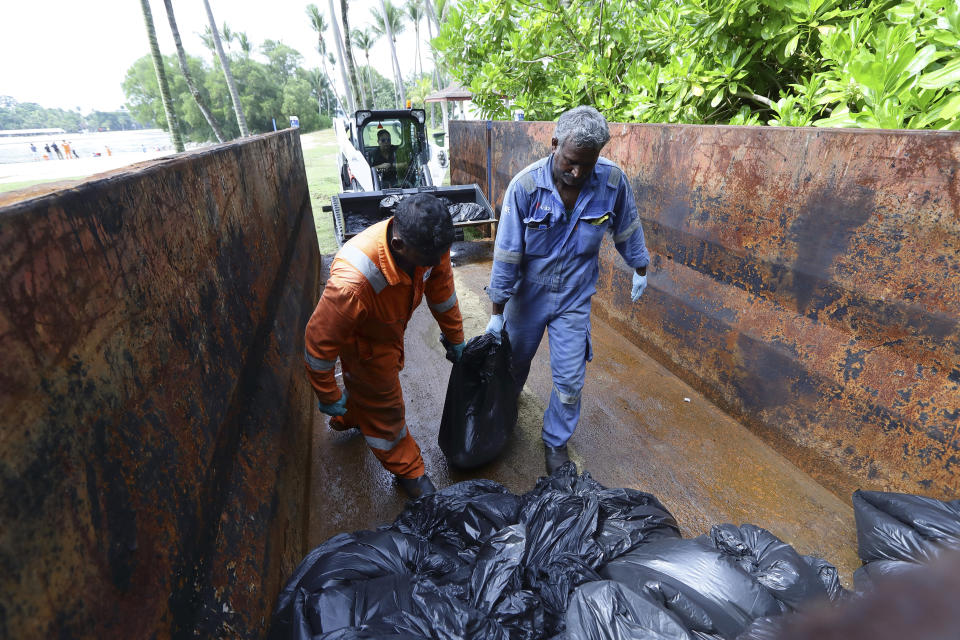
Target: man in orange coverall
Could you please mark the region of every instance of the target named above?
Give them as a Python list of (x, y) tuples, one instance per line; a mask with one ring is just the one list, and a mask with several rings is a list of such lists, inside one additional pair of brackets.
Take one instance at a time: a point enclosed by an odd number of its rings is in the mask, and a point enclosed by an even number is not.
[[(402, 199), (394, 217), (371, 226), (346, 243), (335, 256), (324, 292), (306, 328), (305, 355), (307, 373), (316, 393), (321, 411), (331, 416), (330, 427), (340, 431), (358, 426), (371, 450), (385, 468), (396, 476), (399, 485), (412, 499), (436, 490), (426, 473), (420, 449), (407, 428), (399, 373), (404, 363), (404, 331), (413, 312), (426, 294), (428, 305), (450, 345), (449, 356), (459, 361), (464, 345), (462, 319), (455, 292), (449, 250), (455, 236), (450, 214), (438, 199), (428, 194), (416, 194)], [(334, 367), (339, 356), (345, 389), (342, 394), (335, 381)]]

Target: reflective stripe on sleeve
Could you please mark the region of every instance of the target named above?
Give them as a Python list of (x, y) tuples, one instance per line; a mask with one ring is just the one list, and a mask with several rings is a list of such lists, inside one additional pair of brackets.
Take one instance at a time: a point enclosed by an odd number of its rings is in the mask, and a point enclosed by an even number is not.
[(641, 225), (639, 217), (635, 217), (632, 223), (623, 231), (615, 235), (613, 239), (615, 244), (621, 243), (629, 238)]
[(407, 434), (407, 426), (404, 424), (398, 436), (393, 441), (385, 439), (369, 436), (364, 436), (365, 439), (368, 445), (372, 448), (389, 451), (393, 449)]
[(312, 371), (319, 372), (328, 371), (334, 369), (336, 362), (335, 360), (326, 360), (314, 357), (308, 353), (305, 348), (304, 352), (304, 356), (308, 366)]
[(495, 247), (494, 254), (494, 260), (512, 264), (520, 264), (522, 260), (522, 253), (518, 252), (510, 251), (498, 248)]
[(382, 273), (373, 261), (362, 251), (357, 247), (347, 244), (340, 251), (338, 256), (346, 261), (363, 274), (378, 295), (387, 285), (387, 282)]
[(446, 301), (438, 303), (430, 303), (428, 300), (428, 307), (432, 310), (438, 313), (442, 313), (447, 311), (455, 305), (457, 301), (457, 295), (455, 291)]
[(617, 166), (612, 166), (608, 178), (607, 185), (613, 188), (617, 188), (622, 174), (621, 170)]

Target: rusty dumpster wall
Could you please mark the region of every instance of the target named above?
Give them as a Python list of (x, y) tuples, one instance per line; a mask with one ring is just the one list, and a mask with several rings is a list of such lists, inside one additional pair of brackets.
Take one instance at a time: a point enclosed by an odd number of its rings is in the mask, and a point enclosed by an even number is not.
[(303, 328), (315, 302), (319, 255), (297, 131), (288, 130), (146, 164), (0, 209), (0, 422), (0, 638), (260, 637), (284, 579), (303, 555), (313, 397), (302, 370)]
[[(807, 472), (847, 499), (855, 487), (917, 492), (951, 500), (960, 487), (960, 133), (945, 132), (865, 131), (782, 128), (611, 124), (612, 139), (603, 154), (622, 166), (634, 191), (652, 258), (648, 291), (637, 305), (629, 302), (630, 273), (608, 240), (604, 242), (595, 311), (678, 374), (767, 438)], [(498, 207), (512, 175), (549, 151), (552, 122), (452, 122), (451, 127), (451, 184), (477, 182)]]

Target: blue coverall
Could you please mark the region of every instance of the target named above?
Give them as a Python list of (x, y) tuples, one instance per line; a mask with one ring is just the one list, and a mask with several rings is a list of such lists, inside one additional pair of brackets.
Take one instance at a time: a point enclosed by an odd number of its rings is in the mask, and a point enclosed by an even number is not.
[(549, 340), (553, 387), (543, 423), (543, 441), (551, 447), (562, 446), (572, 436), (578, 422), (587, 361), (592, 359), (590, 332), (591, 299), (596, 290), (599, 250), (604, 233), (610, 230), (616, 248), (631, 268), (647, 267), (649, 258), (631, 187), (620, 169), (606, 158), (599, 158), (591, 175), (582, 187), (572, 213), (568, 215), (552, 180), (552, 155), (527, 167), (514, 177), (506, 190), (496, 238), (491, 280), (487, 291), (492, 303), (505, 303), (504, 323), (513, 351), (513, 360), (520, 392), (545, 329), (549, 330)]

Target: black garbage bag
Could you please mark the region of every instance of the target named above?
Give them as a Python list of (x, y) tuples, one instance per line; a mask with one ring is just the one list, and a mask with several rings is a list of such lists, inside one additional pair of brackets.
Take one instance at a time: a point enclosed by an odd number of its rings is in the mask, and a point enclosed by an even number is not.
[(547, 491), (555, 491), (573, 493), (578, 495), (591, 494), (597, 497), (599, 509), (595, 539), (603, 551), (603, 560), (607, 562), (633, 548), (642, 542), (663, 538), (680, 538), (680, 532), (676, 520), (654, 495), (629, 488), (607, 488), (592, 478), (588, 471), (578, 475), (573, 464), (565, 464), (550, 476), (540, 478), (534, 489), (523, 496), (528, 500)]
[(424, 580), (456, 574), (463, 564), (459, 558), (413, 536), (391, 531), (362, 531), (354, 534), (339, 534), (310, 552), (294, 572), (278, 599), (271, 627), (271, 637), (307, 639), (345, 627), (358, 627), (377, 622), (392, 611), (408, 611), (412, 605), (415, 585)]
[[(713, 526), (710, 535), (716, 548), (737, 561), (741, 568), (754, 578), (775, 598), (783, 604), (784, 611), (791, 611), (819, 600), (829, 600), (838, 598), (841, 591), (835, 568), (832, 575), (828, 568), (833, 566), (816, 559), (808, 561), (787, 544), (765, 529), (749, 524), (738, 527), (731, 524)], [(821, 572), (827, 584), (821, 581)], [(810, 563), (816, 561), (817, 567)]]
[(946, 502), (917, 495), (857, 490), (852, 496), (857, 530), (858, 554), (864, 565), (854, 573), (854, 581), (858, 592), (870, 588), (878, 578), (901, 574), (917, 563), (927, 564), (938, 559), (946, 551), (960, 549), (960, 500)]
[(453, 204), (447, 206), (453, 222), (462, 222), (479, 220), (488, 218), (487, 210), (481, 205), (477, 203), (470, 202)]
[(639, 592), (643, 591), (661, 603), (681, 620), (688, 631), (719, 635), (724, 638), (736, 638), (755, 618), (776, 615), (782, 612), (780, 604), (763, 586), (741, 568), (736, 559), (717, 550), (707, 536), (692, 539), (661, 539), (646, 543), (610, 562), (600, 572), (601, 576), (621, 583)]
[(397, 205), (406, 197), (405, 194), (391, 194), (381, 199), (379, 203), (379, 211), (382, 219), (396, 214)]
[(425, 580), (415, 581), (403, 608), (384, 612), (383, 616), (370, 623), (349, 627), (343, 627), (316, 637), (322, 640), (340, 640), (368, 638), (459, 640), (465, 638), (491, 638), (495, 640), (507, 640), (511, 637), (504, 628), (486, 614), (471, 607), (446, 588)]
[(894, 560), (924, 563), (937, 559), (946, 548), (960, 549), (960, 500), (946, 502), (917, 495), (859, 490), (852, 495), (857, 532), (859, 557), (865, 563), (881, 560)]
[(469, 586), (469, 604), (487, 613), (509, 632), (511, 638), (518, 640), (538, 637), (544, 626), (544, 609), (539, 595), (524, 587), (522, 565), (527, 542), (526, 527), (521, 524), (515, 524), (499, 531), (485, 540), (478, 551)]
[(580, 585), (572, 596), (565, 617), (565, 640), (693, 640), (691, 636), (677, 617), (647, 595), (635, 591), (618, 582), (606, 580), (601, 580)]
[(439, 445), (451, 465), (467, 469), (485, 464), (500, 454), (511, 435), (516, 422), (518, 392), (512, 367), (511, 349), (507, 332), (503, 330), (499, 344), (492, 334), (485, 333), (470, 339), (465, 346), (461, 360), (452, 366), (438, 438)]
[(482, 541), (503, 528), (518, 522), (520, 503), (520, 497), (510, 492), (500, 484), (489, 480), (478, 479), (457, 483), (412, 502), (395, 520), (390, 529), (422, 538), (442, 548), (457, 554), (465, 561), (472, 562)]

